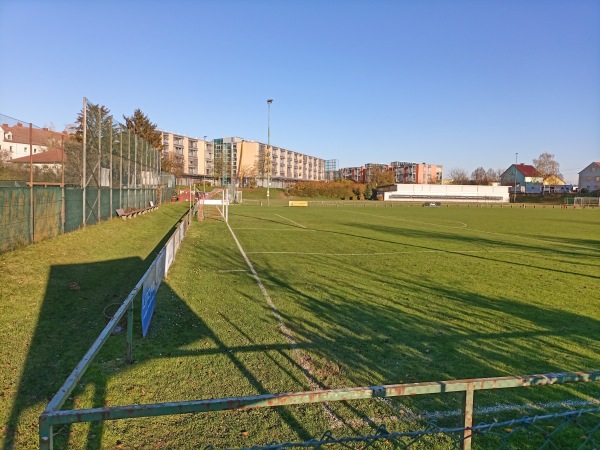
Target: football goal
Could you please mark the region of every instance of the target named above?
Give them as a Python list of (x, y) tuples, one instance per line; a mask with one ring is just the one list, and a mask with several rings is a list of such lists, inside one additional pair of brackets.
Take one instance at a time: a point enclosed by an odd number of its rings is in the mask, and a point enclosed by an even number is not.
[(197, 215), (198, 221), (202, 221), (206, 219), (212, 219), (228, 221), (228, 211), (229, 199), (227, 190), (221, 189), (216, 189), (203, 196), (202, 195), (198, 201), (198, 211)]
[(596, 207), (600, 206), (600, 197), (575, 197), (574, 200), (574, 205), (578, 205), (584, 207), (590, 206), (592, 207)]

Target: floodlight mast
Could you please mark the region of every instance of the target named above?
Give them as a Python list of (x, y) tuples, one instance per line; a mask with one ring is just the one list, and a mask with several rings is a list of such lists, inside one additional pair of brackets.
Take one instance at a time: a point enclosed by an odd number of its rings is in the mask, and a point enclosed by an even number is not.
[(266, 193), (267, 199), (267, 206), (269, 206), (270, 198), (270, 174), (271, 170), (270, 166), (271, 164), (270, 149), (270, 107), (274, 99), (267, 99), (268, 109), (268, 135), (267, 150), (266, 154), (267, 158), (267, 195)]

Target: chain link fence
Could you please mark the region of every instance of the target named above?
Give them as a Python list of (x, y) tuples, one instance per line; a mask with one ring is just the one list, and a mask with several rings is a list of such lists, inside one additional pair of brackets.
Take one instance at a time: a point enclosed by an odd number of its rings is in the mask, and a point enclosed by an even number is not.
[(0, 160), (0, 252), (6, 251), (64, 233), (114, 217), (117, 209), (131, 211), (169, 200), (175, 187), (175, 177), (170, 174), (161, 174), (161, 149), (155, 149), (125, 125), (115, 120), (106, 107), (92, 103), (84, 98), (83, 107), (77, 118), (77, 123), (64, 132), (54, 131), (52, 126), (41, 128), (27, 122), (1, 115)]
[[(600, 448), (600, 407), (538, 416), (521, 418), (488, 424), (482, 424), (468, 428), (459, 427), (453, 428), (438, 427), (435, 421), (429, 423), (427, 427), (421, 430), (408, 432), (389, 432), (383, 424), (371, 435), (338, 437), (331, 431), (325, 432), (321, 437), (302, 442), (273, 443), (261, 446), (246, 447), (252, 450), (277, 450), (293, 448), (312, 448), (361, 449), (399, 449), (403, 450), (422, 449), (442, 449), (461, 450), (466, 448), (463, 437), (465, 430), (470, 430), (473, 442), (473, 448), (482, 449), (562, 449), (594, 450)], [(204, 450), (214, 450), (213, 445), (207, 445)]]

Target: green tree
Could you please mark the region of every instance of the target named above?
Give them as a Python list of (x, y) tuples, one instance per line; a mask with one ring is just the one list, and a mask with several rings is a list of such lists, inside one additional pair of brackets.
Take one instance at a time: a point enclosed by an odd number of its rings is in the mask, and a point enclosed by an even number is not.
[[(109, 167), (110, 156), (111, 136), (115, 136), (118, 132), (109, 109), (105, 106), (88, 102), (84, 120), (83, 107), (76, 118), (77, 128), (73, 144), (65, 142), (65, 181), (72, 184), (99, 186), (101, 182), (99, 173), (101, 168), (105, 169)], [(84, 150), (82, 145), (83, 139), (84, 125), (86, 132), (86, 143), (85, 156), (86, 174), (83, 176), (83, 158)]]
[(131, 116), (123, 116), (127, 128), (131, 130), (149, 144), (149, 146), (161, 152), (161, 168), (163, 172), (173, 173), (177, 178), (182, 175), (184, 171), (183, 162), (183, 158), (178, 155), (163, 151), (162, 133), (157, 129), (157, 125), (149, 120), (147, 115), (142, 112), (140, 108), (136, 108)]
[(375, 166), (368, 170), (368, 176), (367, 183), (370, 184), (374, 187), (385, 185), (394, 184), (395, 182), (395, 177), (393, 172), (384, 168), (379, 166)]
[(157, 125), (151, 122), (146, 114), (144, 114), (139, 108), (134, 110), (133, 116), (123, 116), (127, 128), (131, 130), (136, 134), (141, 137), (152, 147), (156, 149), (162, 149), (162, 133), (157, 129)]

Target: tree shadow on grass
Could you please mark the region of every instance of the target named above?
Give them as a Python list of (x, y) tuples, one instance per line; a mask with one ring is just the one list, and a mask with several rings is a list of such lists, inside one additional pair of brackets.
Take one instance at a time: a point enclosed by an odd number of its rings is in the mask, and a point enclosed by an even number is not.
[[(588, 370), (598, 370), (600, 349), (595, 336), (600, 324), (596, 318), (547, 307), (542, 307), (504, 296), (491, 296), (442, 283), (425, 275), (415, 277), (399, 269), (393, 278), (373, 271), (366, 274), (361, 265), (353, 265), (341, 259), (317, 255), (310, 258), (313, 266), (328, 268), (327, 275), (313, 279), (318, 286), (318, 295), (310, 284), (303, 283), (277, 265), (264, 262), (257, 268), (269, 290), (285, 293), (273, 299), (281, 308), (281, 315), (300, 344), (310, 344), (309, 351), (324, 364), (327, 360), (341, 366), (341, 374), (322, 381), (328, 387), (343, 387), (350, 381), (355, 387), (376, 382), (381, 384)], [(369, 286), (382, 286), (381, 292), (369, 292), (362, 281), (366, 276)], [(518, 400), (523, 392), (513, 392), (510, 399)]]
[[(105, 326), (104, 308), (112, 304), (121, 304), (145, 272), (150, 263), (163, 247), (177, 226), (172, 226), (150, 253), (146, 261), (139, 258), (128, 258), (84, 264), (62, 265), (55, 265), (49, 268), (48, 281), (31, 341), (25, 344), (28, 348), (27, 354), (18, 383), (17, 393), (8, 418), (3, 449), (14, 449), (18, 429), (25, 428), (20, 419), (26, 411), (42, 403), (48, 403)], [(161, 214), (173, 214), (180, 220), (184, 215), (161, 209)], [(37, 421), (26, 425), (31, 430), (37, 430)]]
[[(510, 261), (506, 261), (493, 257), (493, 252), (471, 253), (466, 251), (446, 249), (434, 244), (438, 243), (456, 243), (477, 244), (486, 247), (498, 247), (505, 249), (526, 252), (535, 252), (555, 258), (557, 254), (573, 258), (590, 258), (590, 249), (568, 249), (558, 246), (551, 247), (526, 243), (509, 243), (501, 240), (442, 232), (411, 229), (405, 229), (399, 230), (395, 227), (379, 225), (359, 225), (351, 223), (346, 225), (367, 230), (370, 232), (377, 231), (383, 236), (389, 236), (393, 238), (374, 237), (329, 230), (318, 230), (322, 232), (345, 236), (357, 239), (364, 239), (389, 244), (401, 245), (418, 249), (443, 253), (459, 254), (471, 258), (501, 262), (521, 267), (539, 269), (563, 274), (576, 275), (593, 279), (600, 279), (600, 276), (573, 271), (574, 266), (565, 267), (564, 270), (532, 264), (516, 258)], [(433, 243), (429, 245), (424, 245), (408, 242), (402, 238), (411, 238)]]
[(87, 264), (53, 266), (50, 270), (44, 301), (41, 306), (34, 334), (28, 346), (29, 350), (22, 372), (16, 397), (10, 415), (4, 449), (13, 448), (16, 430), (23, 412), (41, 402), (47, 404), (94, 341), (105, 325), (104, 308), (113, 303), (121, 303), (136, 282), (143, 274), (140, 258), (129, 258), (117, 261), (109, 261)]
[[(58, 265), (51, 267), (45, 295), (34, 334), (31, 341), (16, 395), (9, 417), (3, 449), (12, 449), (23, 440), (17, 436), (17, 427), (24, 428), (22, 421), (25, 414), (42, 403), (44, 407), (55, 394), (105, 326), (104, 308), (113, 304), (121, 304), (144, 273), (151, 260), (143, 261), (136, 257), (88, 264)], [(268, 393), (267, 389), (240, 357), (245, 353), (264, 350), (263, 346), (229, 347), (169, 286), (164, 281), (159, 289), (155, 314), (148, 338), (141, 340), (141, 328), (139, 324), (139, 297), (135, 299), (133, 366), (125, 365), (125, 332), (117, 336), (111, 336), (61, 410), (79, 408), (77, 397), (91, 391), (92, 407), (102, 407), (108, 405), (107, 389), (112, 376), (155, 359), (188, 356), (203, 358), (218, 355), (224, 356), (233, 371), (239, 374), (251, 387), (251, 394)], [(101, 422), (94, 422), (87, 429), (88, 437), (85, 446), (88, 450), (101, 448), (105, 424)], [(279, 407), (275, 413), (304, 440), (311, 437), (290, 411)], [(70, 434), (73, 426), (55, 426), (55, 448), (64, 448), (72, 438)], [(207, 350), (186, 350), (200, 337), (209, 341), (211, 345)], [(37, 429), (37, 422), (25, 425), (33, 432)]]

